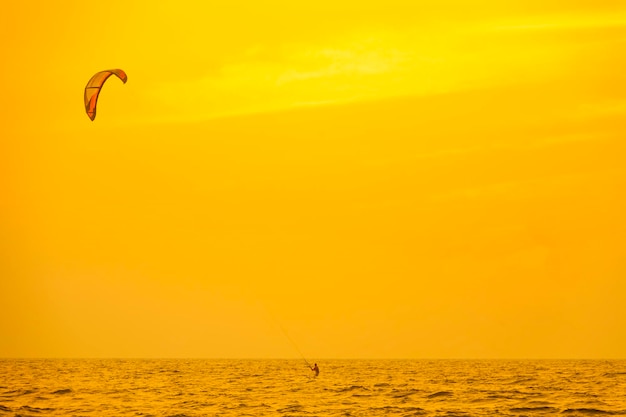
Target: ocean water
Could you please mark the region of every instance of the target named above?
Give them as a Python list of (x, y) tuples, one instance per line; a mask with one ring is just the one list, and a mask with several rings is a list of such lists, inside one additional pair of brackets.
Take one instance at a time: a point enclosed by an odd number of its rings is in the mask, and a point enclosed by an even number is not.
[(320, 376), (314, 377), (303, 360), (128, 360), (71, 359), (28, 360), (0, 359), (0, 416), (325, 416), (587, 416), (626, 415), (626, 361), (578, 361), (430, 360), (320, 360)]

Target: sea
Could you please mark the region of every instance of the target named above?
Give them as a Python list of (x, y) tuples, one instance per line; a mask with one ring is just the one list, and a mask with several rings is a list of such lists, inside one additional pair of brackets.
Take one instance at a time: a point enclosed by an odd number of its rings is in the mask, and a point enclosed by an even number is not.
[(626, 416), (626, 360), (317, 360), (321, 372), (315, 377), (305, 360), (102, 359), (0, 359), (0, 416), (152, 416), (175, 417), (210, 416), (554, 416)]

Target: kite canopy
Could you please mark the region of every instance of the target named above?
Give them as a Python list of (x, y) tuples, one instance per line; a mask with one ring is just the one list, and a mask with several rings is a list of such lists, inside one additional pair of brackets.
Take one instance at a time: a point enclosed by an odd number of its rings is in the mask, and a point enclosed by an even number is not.
[(109, 70), (101, 71), (92, 76), (85, 88), (84, 95), (84, 100), (86, 112), (89, 118), (93, 121), (96, 116), (96, 109), (98, 97), (101, 89), (107, 79), (113, 74), (122, 80), (125, 84), (127, 80), (127, 74), (122, 69), (111, 69)]

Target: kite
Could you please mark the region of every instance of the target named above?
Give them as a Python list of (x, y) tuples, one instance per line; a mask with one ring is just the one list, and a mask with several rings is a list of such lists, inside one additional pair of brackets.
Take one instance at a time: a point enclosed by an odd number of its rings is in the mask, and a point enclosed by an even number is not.
[(92, 76), (85, 88), (84, 93), (84, 97), (85, 109), (88, 116), (92, 121), (95, 119), (97, 102), (100, 91), (106, 80), (113, 74), (122, 80), (125, 84), (127, 80), (127, 74), (122, 69), (112, 69), (99, 72)]

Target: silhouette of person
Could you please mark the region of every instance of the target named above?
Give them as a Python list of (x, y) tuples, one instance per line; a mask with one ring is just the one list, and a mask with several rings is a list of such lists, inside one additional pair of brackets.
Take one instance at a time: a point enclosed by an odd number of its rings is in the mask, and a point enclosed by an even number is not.
[(315, 376), (318, 376), (319, 374), (319, 368), (316, 362), (312, 368), (311, 366), (311, 370), (315, 372)]

